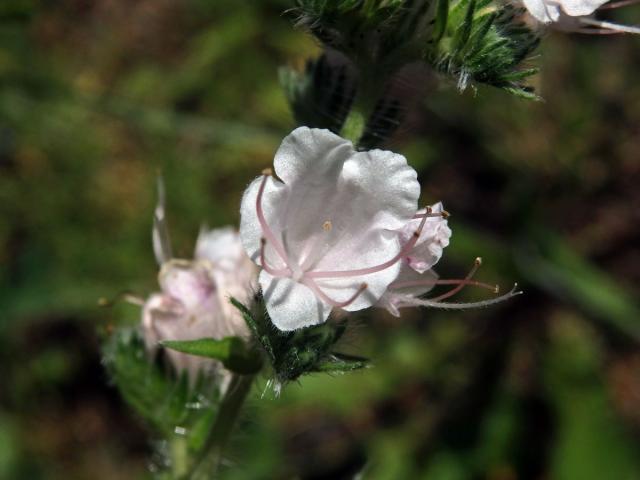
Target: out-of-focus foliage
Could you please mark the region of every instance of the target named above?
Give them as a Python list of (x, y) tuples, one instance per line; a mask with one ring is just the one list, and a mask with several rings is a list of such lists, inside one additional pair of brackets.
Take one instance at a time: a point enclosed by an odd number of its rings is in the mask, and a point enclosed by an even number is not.
[[(277, 399), (260, 378), (225, 464), (224, 478), (343, 478), (364, 468), (365, 478), (469, 479), (474, 478), (637, 479), (639, 470), (640, 398), (637, 300), (640, 282), (639, 226), (640, 126), (639, 43), (632, 37), (595, 38), (554, 34), (544, 38), (535, 88), (545, 102), (525, 102), (489, 88), (460, 95), (455, 88), (428, 84), (428, 94), (402, 106), (410, 122), (388, 146), (405, 154), (421, 176), (425, 203), (445, 201), (454, 235), (438, 270), (441, 277), (460, 276), (477, 255), (484, 257), (482, 280), (519, 283), (526, 294), (497, 308), (467, 312), (409, 311), (401, 318), (352, 316), (336, 351), (368, 356), (373, 368), (344, 374), (304, 376), (284, 389)], [(172, 231), (178, 255), (189, 259), (200, 221), (214, 227), (237, 222), (242, 189), (270, 162), (280, 140), (295, 125), (276, 75), (280, 65), (302, 70), (307, 58), (320, 56), (319, 48), (281, 13), (293, 4), (283, 0), (238, 1), (100, 0), (93, 2), (8, 0), (0, 3), (0, 368), (0, 479), (147, 479), (150, 424), (127, 408), (102, 369), (96, 325), (108, 332), (115, 319), (125, 318), (132, 327), (140, 320), (138, 307), (118, 305), (115, 311), (97, 308), (97, 299), (129, 291), (143, 296), (157, 287), (150, 238), (156, 171), (161, 167), (167, 184)], [(423, 78), (409, 73), (401, 81), (408, 95)]]

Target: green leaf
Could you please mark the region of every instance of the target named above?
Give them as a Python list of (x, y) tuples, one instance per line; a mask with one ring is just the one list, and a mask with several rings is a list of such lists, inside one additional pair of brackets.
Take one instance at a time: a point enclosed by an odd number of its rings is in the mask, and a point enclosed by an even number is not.
[[(185, 371), (177, 378), (164, 369), (160, 368), (145, 352), (144, 342), (136, 329), (121, 328), (114, 333), (105, 341), (103, 348), (103, 362), (113, 382), (118, 388), (125, 401), (159, 433), (166, 438), (174, 437), (176, 426), (186, 427), (207, 417), (209, 424), (213, 414), (217, 409), (218, 388), (211, 378), (201, 376), (191, 386)], [(192, 408), (191, 404), (200, 404), (201, 408)], [(207, 398), (206, 404), (201, 399)]]
[(183, 341), (167, 341), (161, 342), (161, 346), (183, 353), (218, 360), (229, 370), (241, 374), (251, 374), (256, 373), (262, 368), (262, 362), (259, 354), (248, 347), (243, 340), (237, 337), (226, 337), (219, 340), (211, 338), (204, 338), (195, 340)]

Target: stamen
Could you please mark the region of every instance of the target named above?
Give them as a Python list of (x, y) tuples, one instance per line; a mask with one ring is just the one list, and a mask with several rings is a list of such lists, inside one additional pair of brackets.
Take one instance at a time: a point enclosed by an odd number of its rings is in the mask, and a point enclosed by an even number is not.
[(322, 227), (324, 231), (328, 232), (332, 230), (332, 225), (331, 221), (328, 220), (323, 223)]
[(463, 284), (466, 286), (474, 286), (493, 291), (495, 294), (499, 293), (499, 285), (491, 285), (486, 283), (473, 280), (457, 279), (438, 279), (436, 280), (421, 280), (400, 282), (392, 283), (388, 288), (396, 289), (400, 289), (423, 286), (438, 285), (458, 285)]
[(355, 276), (365, 275), (378, 272), (388, 268), (407, 255), (416, 244), (425, 225), (427, 217), (425, 215), (421, 221), (418, 228), (414, 232), (410, 240), (403, 246), (398, 254), (389, 260), (379, 265), (367, 268), (342, 271), (314, 271), (306, 273), (304, 277), (311, 278), (341, 278)]
[(429, 300), (436, 302), (450, 297), (455, 295), (463, 289), (471, 279), (481, 265), (483, 260), (479, 257), (477, 257), (472, 268), (462, 282), (457, 286), (448, 292), (436, 297)]
[(264, 212), (262, 206), (262, 199), (267, 180), (272, 174), (271, 169), (266, 169), (262, 171), (263, 177), (258, 193), (256, 201), (256, 210), (258, 219), (261, 227), (266, 238), (272, 245), (281, 258), (290, 269), (288, 258), (284, 249), (278, 241), (268, 225), (264, 216)]
[(315, 281), (307, 278), (304, 284), (310, 288), (326, 303), (338, 308), (343, 308), (349, 305), (355, 301), (369, 286), (365, 283), (361, 284), (357, 291), (348, 300), (341, 302), (336, 301), (327, 296), (320, 288)]
[(614, 2), (610, 2), (599, 7), (598, 10), (614, 9), (635, 4), (640, 3), (640, 0), (619, 0), (621, 1)]
[(260, 255), (261, 265), (264, 270), (271, 275), (275, 277), (289, 277), (292, 273), (289, 268), (281, 269), (275, 269), (269, 266), (266, 261), (265, 255), (266, 239), (261, 237), (261, 244)]
[(401, 304), (397, 307), (408, 306), (419, 306), (449, 309), (467, 309), (485, 307), (499, 303), (519, 295), (523, 293), (523, 291), (517, 290), (518, 284), (516, 283), (508, 293), (496, 298), (475, 302), (440, 302), (428, 299), (419, 299), (408, 296), (404, 301), (404, 305)]
[[(580, 17), (580, 22), (583, 24), (592, 26), (597, 27), (601, 29), (609, 30), (618, 33), (623, 33), (640, 34), (640, 27), (627, 26), (605, 21), (598, 20), (584, 17)], [(602, 32), (596, 31), (600, 34)]]
[(429, 218), (440, 218), (447, 219), (450, 217), (450, 213), (448, 211), (444, 210), (437, 212), (434, 213), (430, 206), (426, 208), (426, 213), (418, 213), (413, 216), (413, 219), (417, 219), (426, 217)]

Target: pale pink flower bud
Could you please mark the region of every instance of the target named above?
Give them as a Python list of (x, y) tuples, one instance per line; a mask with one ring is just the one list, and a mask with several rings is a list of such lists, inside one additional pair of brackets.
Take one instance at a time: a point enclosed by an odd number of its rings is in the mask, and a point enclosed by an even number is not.
[[(193, 261), (172, 259), (164, 208), (164, 187), (159, 179), (158, 205), (155, 209), (153, 235), (154, 252), (161, 267), (159, 276), (160, 292), (151, 295), (143, 306), (142, 319), (143, 333), (148, 349), (153, 353), (159, 342), (170, 340), (184, 341), (205, 338), (221, 339), (230, 336), (249, 337), (249, 331), (241, 315), (229, 302), (231, 295), (242, 303), (248, 304), (257, 287), (256, 283), (257, 269), (244, 252), (238, 233), (230, 227), (211, 230), (202, 229), (198, 238)], [(168, 358), (177, 371), (187, 371), (191, 379), (195, 379), (201, 370), (220, 370), (216, 362), (203, 358), (167, 350)]]

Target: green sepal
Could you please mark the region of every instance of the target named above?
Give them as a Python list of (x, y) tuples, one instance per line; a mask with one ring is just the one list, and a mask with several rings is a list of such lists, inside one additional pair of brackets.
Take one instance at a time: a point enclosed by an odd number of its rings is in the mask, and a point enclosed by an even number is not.
[(255, 351), (247, 347), (246, 343), (238, 337), (226, 337), (222, 339), (204, 338), (194, 340), (182, 341), (165, 341), (159, 343), (164, 347), (183, 353), (217, 360), (221, 362), (225, 368), (233, 372), (245, 375), (257, 373), (262, 368), (262, 361), (259, 354)]
[(314, 370), (318, 372), (335, 373), (340, 373), (353, 371), (369, 367), (370, 363), (367, 358), (337, 353), (333, 353), (322, 362), (316, 364)]
[(298, 378), (303, 375), (314, 372), (343, 372), (355, 370), (366, 366), (366, 360), (361, 358), (333, 352), (337, 343), (346, 331), (346, 322), (329, 321), (322, 324), (308, 327), (288, 332), (283, 332), (274, 327), (265, 309), (262, 297), (258, 295), (255, 299), (255, 304), (259, 307), (252, 311), (232, 297), (230, 302), (241, 312), (258, 345), (262, 345), (278, 383), (285, 384)]
[(247, 325), (254, 337), (264, 349), (272, 363), (275, 362), (275, 355), (272, 344), (267, 334), (263, 333), (258, 323), (249, 309), (243, 304), (231, 296), (230, 301), (233, 306), (240, 311)]

